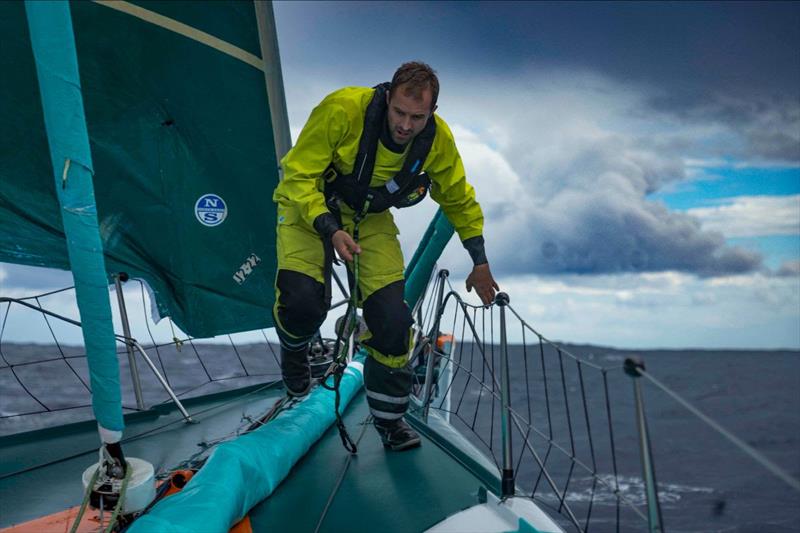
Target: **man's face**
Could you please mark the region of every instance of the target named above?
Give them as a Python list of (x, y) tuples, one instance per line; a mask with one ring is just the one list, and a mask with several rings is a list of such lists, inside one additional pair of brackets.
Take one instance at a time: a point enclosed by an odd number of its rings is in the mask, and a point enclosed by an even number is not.
[(386, 96), (388, 105), (387, 116), (389, 130), (393, 141), (400, 145), (405, 145), (424, 129), (428, 119), (435, 110), (431, 108), (432, 96), (431, 90), (427, 89), (422, 92), (422, 98), (418, 99), (404, 92), (405, 86), (401, 85), (395, 88), (391, 95), (387, 92)]

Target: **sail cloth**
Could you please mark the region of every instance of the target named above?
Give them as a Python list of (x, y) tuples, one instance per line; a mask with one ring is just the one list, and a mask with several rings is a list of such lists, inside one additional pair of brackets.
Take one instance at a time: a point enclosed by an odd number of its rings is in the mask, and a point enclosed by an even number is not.
[[(188, 334), (200, 337), (271, 326), (275, 264), (275, 209), (270, 196), (279, 176), (254, 7), (250, 2), (74, 2), (70, 4), (92, 161), (97, 212), (108, 276), (121, 271), (146, 281), (154, 293), (160, 316), (169, 316)], [(53, 177), (34, 62), (23, 2), (1, 2), (0, 7), (0, 32), (2, 36), (0, 107), (0, 261), (65, 269), (70, 268)]]

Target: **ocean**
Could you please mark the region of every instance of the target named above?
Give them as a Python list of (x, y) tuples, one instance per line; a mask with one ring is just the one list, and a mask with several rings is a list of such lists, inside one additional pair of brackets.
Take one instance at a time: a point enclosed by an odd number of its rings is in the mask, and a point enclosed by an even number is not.
[[(604, 367), (607, 389), (603, 387), (603, 373), (582, 364), (583, 388), (575, 360), (544, 349), (549, 398), (543, 393), (541, 356), (536, 347), (509, 347), (509, 359), (512, 409), (528, 418), (526, 398), (531, 398), (531, 414), (535, 426), (550, 437), (545, 407), (549, 404), (552, 438), (564, 452), (552, 446), (547, 467), (559, 491), (568, 486), (566, 500), (583, 526), (592, 501), (589, 531), (616, 531), (617, 505), (612, 491), (604, 487), (618, 487), (622, 497), (643, 509), (644, 495), (632, 379), (621, 369), (626, 357), (637, 356), (644, 360), (647, 372), (793, 476), (800, 480), (800, 351), (661, 350), (636, 351), (590, 346), (564, 346), (570, 352), (588, 363)], [(800, 531), (800, 494), (760, 465), (650, 382), (640, 378), (665, 528), (669, 532), (778, 532)], [(539, 468), (530, 453), (518, 460), (523, 450), (520, 432), (514, 433), (514, 458), (521, 465), (517, 472), (517, 486), (532, 490), (531, 480), (538, 480), (539, 501), (558, 508), (558, 498), (539, 475)], [(622, 506), (619, 516), (623, 531), (642, 531), (645, 522)], [(534, 432), (527, 437), (542, 460), (548, 449), (545, 439)], [(608, 389), (616, 461), (612, 460), (605, 394)], [(598, 481), (592, 498), (593, 475), (566, 458), (569, 454), (596, 470)], [(491, 419), (486, 406), (478, 411), (481, 421)], [(495, 435), (494, 454), (500, 458), (498, 442)], [(529, 361), (526, 377), (524, 360)], [(495, 420), (495, 434), (500, 430)]]
[[(613, 490), (641, 510), (644, 504), (632, 381), (621, 368), (625, 359), (636, 354), (644, 360), (648, 372), (793, 476), (800, 479), (800, 351), (717, 350), (621, 350), (605, 347), (565, 345), (564, 349), (585, 361), (579, 366), (570, 356), (536, 346), (509, 346), (509, 361), (512, 408), (519, 421), (533, 421), (534, 431), (514, 430), (512, 441), (518, 490), (529, 497), (536, 486), (535, 499), (546, 508), (558, 511), (560, 491), (580, 524), (590, 531), (617, 531), (618, 504)], [(654, 386), (640, 377), (665, 527), (669, 532), (800, 532), (800, 495)], [(68, 408), (89, 403), (82, 347), (3, 343), (0, 348), (0, 435), (86, 418), (89, 410)], [(171, 347), (148, 351), (162, 368), (176, 391), (199, 395), (228, 386), (278, 379), (277, 359), (264, 343), (232, 346), (185, 343), (179, 352)], [(487, 347), (484, 360), (474, 344), (458, 346), (452, 357), (457, 363), (449, 393), (451, 403), (433, 403), (478, 446), (501, 461), (499, 402), (492, 395), (488, 368), (499, 363), (499, 347)], [(139, 363), (148, 404), (167, 399), (150, 372)], [(646, 524), (624, 505), (619, 508), (620, 531), (643, 531)], [(120, 354), (125, 406), (135, 405), (125, 354)], [(556, 490), (541, 475), (532, 451), (545, 463)], [(41, 411), (43, 405), (54, 412), (20, 417), (12, 414)], [(53, 359), (30, 366), (25, 362)], [(74, 373), (61, 357), (68, 356)], [(480, 377), (488, 387), (475, 386)], [(26, 393), (19, 381), (38, 399)]]

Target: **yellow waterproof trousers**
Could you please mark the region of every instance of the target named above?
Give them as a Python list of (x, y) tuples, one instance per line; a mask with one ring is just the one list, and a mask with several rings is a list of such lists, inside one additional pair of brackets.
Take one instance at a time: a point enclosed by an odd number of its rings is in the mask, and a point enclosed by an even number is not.
[[(410, 327), (413, 322), (410, 311), (403, 299), (404, 288), (403, 257), (397, 237), (397, 230), (389, 212), (367, 216), (359, 226), (361, 253), (359, 259), (359, 279), (360, 303), (368, 331), (360, 340), (368, 353), (364, 374), (367, 399), (371, 412), (377, 419), (394, 420), (401, 418), (407, 410), (411, 385), (411, 372), (407, 365), (411, 336)], [(320, 235), (297, 218), (291, 218), (291, 210), (283, 210), (279, 209), (277, 230), (278, 273), (276, 279), (276, 302), (273, 311), (277, 331), (283, 347), (292, 351), (303, 351), (324, 320), (331, 303), (325, 288), (325, 253)], [(343, 217), (344, 229), (352, 235), (353, 225), (350, 217)]]

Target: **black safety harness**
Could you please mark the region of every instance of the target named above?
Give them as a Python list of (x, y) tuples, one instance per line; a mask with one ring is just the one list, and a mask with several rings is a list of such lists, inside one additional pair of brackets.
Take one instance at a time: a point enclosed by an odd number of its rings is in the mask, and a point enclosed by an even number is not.
[[(435, 120), (432, 114), (424, 129), (414, 138), (406, 156), (403, 167), (397, 175), (379, 187), (370, 187), (381, 132), (385, 125), (387, 110), (386, 96), (390, 83), (376, 85), (374, 94), (366, 110), (363, 130), (359, 143), (359, 147), (352, 174), (342, 174), (332, 163), (323, 175), (325, 183), (324, 193), (329, 206), (336, 200), (342, 201), (354, 211), (358, 221), (369, 213), (383, 212), (391, 207), (402, 208), (409, 207), (418, 203), (425, 197), (430, 186), (430, 179), (423, 171), (425, 161), (431, 149), (436, 132)], [(334, 205), (334, 210), (338, 211), (338, 205)]]

